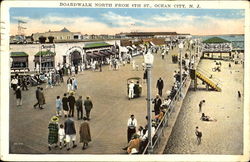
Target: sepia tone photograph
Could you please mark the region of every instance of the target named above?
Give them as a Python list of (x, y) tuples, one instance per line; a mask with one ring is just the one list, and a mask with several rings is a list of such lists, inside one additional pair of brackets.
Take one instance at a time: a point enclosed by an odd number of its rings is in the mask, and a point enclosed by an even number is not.
[(150, 155), (166, 156), (171, 155), (182, 156), (184, 160), (186, 155), (233, 155), (239, 158), (238, 161), (248, 161), (244, 155), (249, 154), (248, 124), (249, 112), (249, 93), (246, 89), (249, 72), (249, 61), (245, 55), (249, 48), (249, 3), (241, 2), (237, 3), (231, 2), (234, 7), (215, 2), (210, 8), (211, 2), (181, 2), (118, 1), (55, 1), (49, 5), (44, 2), (28, 4), (21, 1), (5, 3), (0, 8), (6, 7), (1, 14), (6, 16), (1, 22), (1, 39), (8, 40), (1, 43), (1, 62), (6, 66), (1, 65), (1, 106), (1, 118), (1, 123), (6, 125), (7, 138), (1, 135), (8, 147), (0, 147), (4, 152), (10, 155), (76, 155), (112, 155), (138, 157), (146, 158)]

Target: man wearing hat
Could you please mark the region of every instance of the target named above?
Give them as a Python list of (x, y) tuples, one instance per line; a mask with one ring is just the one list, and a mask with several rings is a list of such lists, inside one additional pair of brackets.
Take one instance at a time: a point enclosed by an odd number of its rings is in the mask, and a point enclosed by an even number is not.
[(160, 112), (160, 107), (162, 103), (162, 100), (160, 99), (159, 94), (157, 94), (155, 99), (153, 100), (154, 108), (155, 115), (158, 115)]
[(51, 119), (51, 120), (48, 127), (49, 131), (48, 138), (48, 147), (50, 151), (52, 146), (52, 145), (56, 145), (54, 146), (57, 147), (58, 139), (58, 131), (59, 129), (58, 124), (59, 118), (57, 116), (53, 116)]
[(133, 98), (134, 96), (134, 85), (133, 81), (130, 81), (129, 88), (129, 96), (128, 94), (129, 100)]
[(66, 136), (67, 149), (69, 152), (70, 148), (70, 143), (72, 140), (73, 146), (74, 149), (77, 145), (75, 144), (76, 138), (76, 131), (74, 122), (72, 118), (68, 118), (64, 123), (65, 134)]
[(17, 104), (17, 106), (21, 106), (22, 104), (22, 96), (20, 86), (17, 86), (17, 88), (15, 92), (16, 96)]
[(87, 120), (90, 120), (90, 112), (93, 107), (93, 105), (92, 101), (91, 101), (89, 96), (87, 96), (85, 101), (84, 102), (85, 109), (86, 113)]
[(129, 142), (131, 139), (134, 133), (136, 133), (137, 120), (135, 118), (133, 114), (132, 114), (128, 120), (127, 125), (128, 126), (127, 133), (127, 141)]
[(69, 98), (68, 96), (69, 109), (70, 107), (69, 112), (69, 116), (74, 117), (74, 111), (75, 103), (76, 101), (74, 96), (72, 95), (75, 93), (71, 92)]

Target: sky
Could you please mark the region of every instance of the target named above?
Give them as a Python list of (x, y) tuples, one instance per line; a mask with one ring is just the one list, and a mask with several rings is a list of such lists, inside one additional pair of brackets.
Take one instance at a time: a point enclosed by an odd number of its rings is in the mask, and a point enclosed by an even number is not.
[(10, 35), (17, 35), (18, 19), (27, 22), (21, 25), (26, 28), (25, 31), (25, 35), (30, 35), (37, 32), (58, 31), (65, 27), (73, 32), (80, 32), (83, 34), (115, 34), (123, 32), (166, 32), (189, 33), (193, 35), (209, 35), (232, 34), (244, 34), (244, 10), (240, 9), (153, 9), (111, 8), (10, 8)]

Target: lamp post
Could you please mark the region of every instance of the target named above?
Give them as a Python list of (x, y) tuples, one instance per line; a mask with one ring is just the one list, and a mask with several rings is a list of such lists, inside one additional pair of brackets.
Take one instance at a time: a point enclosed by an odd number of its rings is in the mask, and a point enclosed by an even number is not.
[(182, 94), (182, 52), (183, 46), (184, 46), (182, 42), (181, 41), (179, 45), (180, 59), (180, 97)]
[(152, 140), (151, 134), (152, 130), (150, 129), (152, 129), (151, 116), (151, 69), (153, 64), (154, 58), (154, 56), (152, 54), (150, 49), (149, 48), (147, 54), (144, 55), (144, 61), (146, 65), (147, 75), (147, 108), (148, 124), (148, 143), (149, 141), (148, 152), (149, 154), (153, 153)]

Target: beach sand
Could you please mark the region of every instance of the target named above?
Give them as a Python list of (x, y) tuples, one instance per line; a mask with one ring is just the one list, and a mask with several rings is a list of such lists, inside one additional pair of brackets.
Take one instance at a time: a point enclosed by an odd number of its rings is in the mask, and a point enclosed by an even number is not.
[[(198, 79), (198, 90), (194, 91), (190, 89), (183, 103), (181, 110), (166, 147), (164, 153), (169, 154), (229, 154), (236, 155), (243, 154), (243, 95), (243, 68), (242, 64), (236, 64), (231, 63), (232, 67), (228, 66), (229, 62), (221, 61), (222, 65), (222, 72), (211, 72), (216, 63), (212, 60), (201, 60), (199, 67), (207, 70), (215, 77), (220, 79), (221, 83), (222, 92), (210, 91), (205, 90), (205, 86)], [(200, 120), (201, 115), (198, 111), (199, 107), (198, 106), (199, 102), (204, 99), (206, 102), (203, 106), (202, 111), (207, 115), (213, 118), (217, 119), (217, 121), (212, 121), (208, 122)], [(203, 134), (201, 145), (197, 145), (196, 140), (195, 129), (198, 125)], [(238, 91), (239, 89), (242, 95), (241, 99), (238, 98)]]

